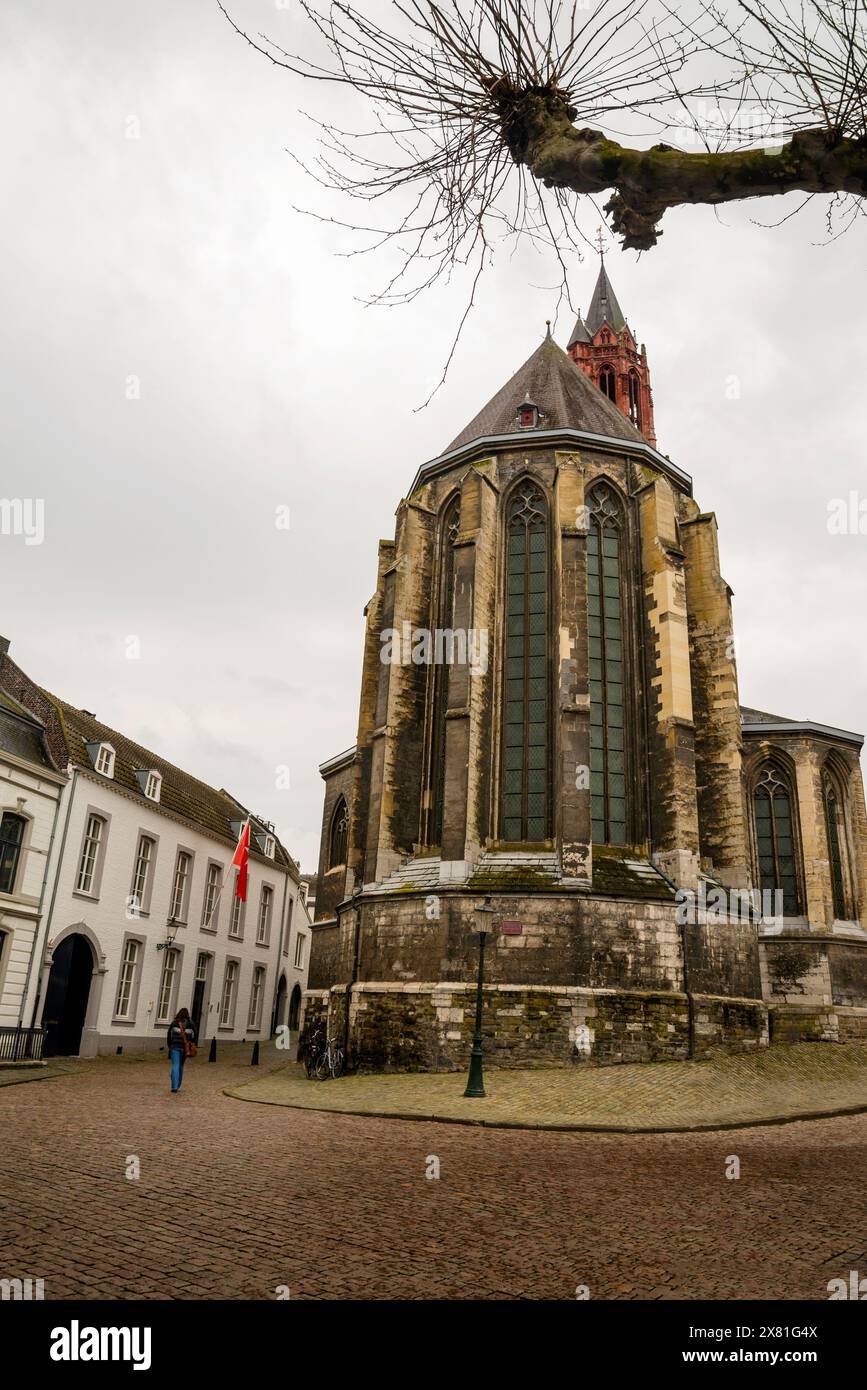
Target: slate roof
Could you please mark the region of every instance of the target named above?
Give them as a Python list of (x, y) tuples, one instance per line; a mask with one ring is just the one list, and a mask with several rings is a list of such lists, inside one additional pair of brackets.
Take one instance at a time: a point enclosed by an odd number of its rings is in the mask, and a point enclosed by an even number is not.
[(605, 321), (617, 333), (627, 324), (609, 280), (603, 262), (600, 269), (587, 317), (586, 322), (590, 335), (594, 336)]
[(0, 748), (35, 765), (58, 771), (47, 746), (43, 727), (39, 721), (6, 691), (0, 688)]
[[(92, 776), (123, 788), (146, 806), (160, 807), (229, 842), (237, 843), (237, 822), (247, 819), (248, 810), (225, 790), (217, 790), (173, 765), (160, 756), (99, 721), (89, 712), (77, 708), (46, 691), (42, 691), (57, 711), (69, 752), (70, 762), (87, 770)], [(87, 743), (108, 743), (115, 751), (114, 775), (110, 778), (96, 772), (87, 747)], [(288, 867), (297, 878), (297, 865), (275, 835), (275, 860), (257, 852), (251, 837), (251, 856), (264, 864), (273, 863)], [(152, 802), (145, 795), (135, 770), (157, 770), (162, 779), (159, 803)], [(261, 820), (252, 816), (252, 830), (273, 834)]]
[(579, 311), (575, 326), (571, 335), (567, 346), (571, 348), (575, 342), (592, 342), (592, 337), (582, 319)]
[(515, 418), (517, 406), (528, 396), (543, 414), (538, 426), (540, 430), (571, 428), (629, 442), (646, 442), (623, 414), (575, 364), (549, 335), (522, 366), (443, 452), (448, 453), (483, 436), (519, 433)]
[(741, 724), (791, 724), (799, 722), (790, 718), (776, 715), (743, 706), (740, 708)]

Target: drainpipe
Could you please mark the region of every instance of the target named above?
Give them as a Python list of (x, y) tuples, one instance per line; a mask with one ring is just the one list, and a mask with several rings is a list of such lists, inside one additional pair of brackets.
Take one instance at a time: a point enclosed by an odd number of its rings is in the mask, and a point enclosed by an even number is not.
[[(646, 642), (644, 629), (643, 586), (642, 588), (641, 638), (640, 643), (642, 678), (642, 708), (645, 751), (645, 767), (644, 771), (646, 827), (649, 859), (653, 863), (652, 806), (650, 780), (648, 773), (647, 760), (649, 753), (649, 715), (648, 711), (649, 691)], [(694, 999), (690, 989), (688, 946), (685, 922), (680, 927), (682, 959), (683, 989), (687, 999), (688, 1015), (688, 1059), (695, 1059), (695, 1012)], [(635, 515), (634, 560), (636, 574), (641, 576), (640, 513), (637, 494), (632, 494)], [(655, 863), (655, 869), (676, 894), (679, 890), (674, 881)]]
[(281, 910), (281, 919), (274, 984), (274, 992), (271, 1015), (272, 1023), (272, 1036), (276, 1031), (277, 1024), (276, 1011), (282, 955), (282, 948), (284, 936), (286, 929), (286, 899), (289, 876), (288, 869), (284, 876), (284, 883), (283, 898)]
[[(45, 915), (44, 941), (47, 942), (49, 929), (52, 919), (58, 888), (61, 869), (64, 862), (64, 856), (75, 791), (78, 775), (78, 769), (73, 767), (71, 780), (68, 785), (69, 794), (61, 841), (58, 854), (50, 903), (48, 911)], [(22, 1013), (29, 983), (32, 964), (38, 953), (40, 961), (44, 953), (44, 942), (41, 950), (37, 951), (39, 943), (37, 933), (27, 975), (24, 995), (22, 999)], [(34, 1003), (30, 1026), (35, 1028), (40, 1001), (41, 982), (39, 983)], [(46, 882), (49, 868), (51, 850), (49, 850), (49, 861), (46, 865)], [(56, 831), (56, 815), (55, 818), (55, 829), (52, 833), (52, 847)]]
[(348, 1059), (350, 1029), (350, 1007), (352, 990), (358, 978), (360, 951), (361, 923), (361, 913), (360, 902), (361, 890), (356, 890), (351, 898), (354, 914), (354, 926), (353, 959), (350, 979), (346, 992), (346, 1002), (344, 1026), (344, 1058)]
[[(695, 1009), (694, 998), (690, 988), (690, 978), (688, 952), (687, 923), (685, 922), (680, 925), (680, 933), (682, 956), (683, 988), (687, 998), (688, 1012), (688, 1059), (694, 1059), (695, 1053)], [(657, 871), (676, 894), (680, 891), (675, 883), (658, 865), (654, 865)]]

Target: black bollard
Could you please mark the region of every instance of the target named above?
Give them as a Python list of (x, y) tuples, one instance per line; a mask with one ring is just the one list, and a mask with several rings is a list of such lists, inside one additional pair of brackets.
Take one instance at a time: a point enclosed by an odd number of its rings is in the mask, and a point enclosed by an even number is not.
[(217, 1056), (217, 1046), (216, 1037), (212, 1037), (209, 1051), (208, 1062), (212, 1063), (216, 1062)]
[(251, 1061), (251, 1066), (259, 1066), (259, 1049), (260, 1045), (258, 1039), (254, 1043)]

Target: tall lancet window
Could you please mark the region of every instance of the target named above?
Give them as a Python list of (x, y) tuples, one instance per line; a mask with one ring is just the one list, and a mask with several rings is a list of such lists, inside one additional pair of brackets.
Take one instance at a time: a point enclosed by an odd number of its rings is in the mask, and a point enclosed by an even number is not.
[(834, 916), (838, 920), (846, 920), (848, 916), (841, 843), (842, 837), (842, 819), (839, 801), (834, 786), (826, 780), (824, 790), (824, 796)]
[(629, 386), (629, 419), (636, 428), (641, 429), (640, 385), (637, 373), (633, 369), (629, 374), (628, 382)]
[[(431, 787), (432, 791), (426, 840), (430, 845), (441, 845), (443, 832), (446, 748), (446, 717), (448, 704), (450, 665), (446, 660), (433, 665), (433, 701), (431, 759)], [(455, 593), (455, 544), (460, 529), (461, 499), (458, 493), (447, 506), (443, 516), (440, 539), (439, 591), (435, 626), (444, 631), (454, 629)]]
[(754, 813), (760, 887), (763, 891), (778, 890), (783, 893), (783, 914), (789, 916), (796, 914), (800, 909), (795, 832), (793, 817), (793, 801), (789, 784), (783, 773), (773, 766), (763, 768), (756, 782), (754, 793)]
[(548, 837), (550, 824), (549, 761), (548, 536), (548, 510), (544, 494), (528, 479), (518, 485), (509, 502), (506, 518), (506, 595), (504, 761), (502, 776), (502, 839), (513, 842), (541, 841)]
[(622, 621), (621, 556), (623, 541), (623, 516), (615, 491), (602, 481), (588, 491), (587, 577), (590, 696), (590, 766), (592, 837), (596, 843), (625, 845), (627, 837), (624, 695), (624, 659)]

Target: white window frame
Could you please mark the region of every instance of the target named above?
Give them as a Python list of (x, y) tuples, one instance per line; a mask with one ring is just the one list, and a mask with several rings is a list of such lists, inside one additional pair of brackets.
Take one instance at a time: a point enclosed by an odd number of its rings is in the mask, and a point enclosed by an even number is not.
[[(153, 869), (156, 840), (151, 836), (141, 833), (138, 841), (130, 896), (138, 913), (142, 912), (148, 896), (148, 888), (150, 875)], [(147, 845), (147, 854), (142, 853)]]
[(145, 796), (152, 801), (159, 802), (160, 798), (162, 778), (160, 774), (154, 770), (150, 770), (147, 775), (145, 787)]
[(244, 928), (244, 911), (246, 904), (238, 897), (236, 892), (238, 872), (236, 868), (232, 886), (232, 908), (229, 927), (229, 936), (234, 940), (243, 940)]
[(127, 937), (124, 943), (118, 980), (118, 986), (115, 1003), (115, 1018), (129, 1020), (135, 1016), (130, 1011), (135, 1002), (133, 990), (140, 957), (140, 943), (135, 937)]
[(233, 1028), (237, 999), (240, 970), (239, 961), (232, 959), (228, 959), (225, 966), (220, 1002), (219, 1023), (220, 1028)]
[(258, 965), (254, 967), (248, 1016), (248, 1030), (259, 1030), (261, 1026), (265, 989), (266, 976), (267, 972), (265, 966)]
[(115, 759), (115, 750), (109, 743), (101, 743), (98, 747), (94, 761), (95, 770), (99, 773), (109, 778), (113, 778)]
[(306, 935), (300, 932), (296, 936), (294, 962), (295, 968), (300, 969), (304, 969), (304, 949), (306, 941)]
[(76, 882), (76, 892), (94, 896), (93, 884), (97, 874), (100, 856), (104, 846), (104, 835), (107, 823), (105, 819), (93, 811), (88, 814)]
[(169, 1022), (173, 1016), (173, 1006), (178, 984), (180, 958), (181, 954), (179, 948), (169, 947), (163, 953), (163, 961), (158, 995), (157, 1010), (157, 1022)]
[[(193, 865), (193, 856), (191, 852), (183, 849), (178, 849), (176, 857), (170, 908), (170, 917), (175, 921), (183, 924), (186, 920), (186, 911)], [(177, 899), (180, 888), (180, 901)], [(186, 867), (181, 875), (182, 866)]]
[(216, 930), (214, 923), (214, 914), (218, 910), (221, 884), (223, 875), (221, 866), (214, 861), (210, 861), (207, 866), (201, 925), (205, 930)]
[(257, 919), (256, 944), (266, 946), (270, 943), (271, 923), (273, 909), (274, 893), (273, 887), (268, 884), (263, 884), (260, 889), (260, 895)]

